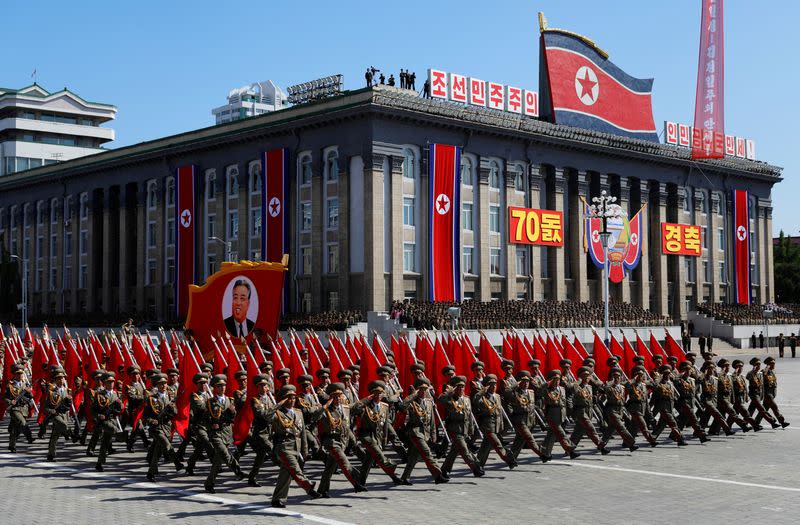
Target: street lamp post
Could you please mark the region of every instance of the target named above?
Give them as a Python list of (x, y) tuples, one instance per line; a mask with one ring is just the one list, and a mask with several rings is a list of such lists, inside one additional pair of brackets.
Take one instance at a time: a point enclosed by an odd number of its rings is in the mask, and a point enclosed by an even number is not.
[(27, 290), (28, 286), (27, 281), (27, 259), (12, 254), (11, 258), (19, 261), (22, 266), (22, 285), (21, 304), (22, 324), (23, 330), (27, 325)]
[(231, 241), (225, 241), (217, 236), (213, 236), (208, 238), (209, 241), (213, 241), (221, 243), (225, 248), (225, 262), (230, 261), (231, 253), (232, 253), (231, 246)]
[(604, 284), (603, 288), (604, 294), (604, 318), (605, 340), (607, 346), (609, 343), (609, 287), (608, 278), (609, 270), (608, 253), (609, 243), (612, 235), (608, 228), (608, 220), (611, 219), (615, 220), (620, 218), (622, 214), (622, 210), (620, 206), (616, 204), (617, 198), (609, 195), (603, 190), (600, 196), (591, 198), (592, 203), (589, 207), (589, 217), (593, 219), (600, 219), (602, 222), (602, 229), (599, 233), (600, 238), (603, 248), (604, 257), (603, 278)]

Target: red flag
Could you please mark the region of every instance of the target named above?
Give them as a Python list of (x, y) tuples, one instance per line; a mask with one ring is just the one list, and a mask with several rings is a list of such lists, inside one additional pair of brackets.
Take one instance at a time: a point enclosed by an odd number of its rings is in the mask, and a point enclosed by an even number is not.
[(351, 363), (355, 364), (360, 357), (356, 344), (355, 337), (351, 338), (349, 334), (346, 335), (345, 347), (348, 355), (350, 359)]
[(665, 365), (667, 360), (668, 356), (654, 335), (651, 330), (650, 335), (650, 349), (653, 355), (660, 355), (663, 357)]
[(375, 354), (382, 363), (388, 363), (388, 358), (387, 349), (381, 337), (376, 333), (378, 332), (374, 331), (373, 341), (373, 345), (372, 347)]
[(404, 393), (413, 382), (413, 377), (410, 371), (410, 366), (416, 362), (417, 358), (406, 337), (402, 336), (399, 342), (399, 353), (395, 357), (395, 361), (397, 368), (397, 374), (400, 385)]
[[(7, 349), (3, 360), (2, 377), (0, 378), (2, 381), (2, 387), (4, 390), (7, 383), (12, 377), (11, 371), (11, 367), (17, 360), (12, 351), (10, 351), (10, 344), (5, 347)], [(0, 396), (0, 420), (4, 417), (5, 412), (7, 408), (4, 398), (4, 396)]]
[(588, 351), (586, 349), (580, 340), (578, 338), (576, 333), (574, 336), (573, 345), (578, 352), (578, 353), (582, 355), (583, 359), (587, 358), (589, 355)]
[(444, 378), (441, 372), (444, 367), (450, 364), (443, 346), (441, 339), (437, 337), (435, 346), (432, 366), (433, 370), (430, 371), (429, 376), (432, 382), (432, 384), (437, 394), (441, 392), (441, 388), (444, 382)]
[(562, 334), (562, 342), (564, 349), (564, 354), (566, 358), (572, 360), (571, 370), (576, 377), (578, 369), (582, 366), (583, 358), (572, 343), (570, 343), (566, 336)]
[(622, 360), (624, 351), (619, 341), (614, 337), (613, 333), (609, 332), (610, 342), (610, 349), (611, 355), (616, 357), (620, 360)]
[(644, 357), (645, 361), (644, 366), (648, 372), (654, 368), (653, 355), (640, 337), (638, 333), (636, 333), (636, 340), (637, 352), (640, 356)]
[[(432, 365), (433, 357), (433, 347), (426, 333), (422, 335), (418, 334), (416, 342), (415, 352), (414, 352), (418, 360), (424, 363), (427, 369)], [(415, 363), (410, 363), (409, 366), (410, 366)]]
[(228, 348), (227, 363), (227, 377), (226, 396), (232, 396), (234, 391), (238, 389), (238, 382), (235, 377), (236, 373), (243, 369), (236, 350), (233, 346), (229, 340), (227, 346)]
[(330, 376), (332, 381), (338, 381), (338, 375), (340, 371), (346, 368), (340, 356), (340, 351), (337, 345), (333, 343), (333, 341), (329, 339), (329, 364)]
[(396, 358), (397, 355), (399, 351), (399, 343), (397, 339), (394, 334), (392, 334), (390, 344), (391, 350), (394, 357)]
[(335, 347), (337, 351), (339, 357), (342, 362), (343, 366), (348, 367), (354, 364), (344, 344), (335, 332), (329, 332), (329, 343), (331, 347)]
[(544, 373), (547, 374), (550, 370), (560, 369), (560, 362), (563, 357), (556, 347), (554, 342), (548, 333), (546, 341), (546, 346), (547, 350), (546, 357), (544, 364)]
[(547, 352), (542, 338), (538, 333), (534, 335), (534, 342), (533, 346), (534, 352), (533, 357), (540, 360), (540, 364), (545, 365), (546, 355)]
[(175, 364), (173, 360), (172, 353), (169, 347), (168, 347), (166, 339), (162, 335), (161, 341), (159, 347), (159, 351), (161, 363), (161, 372), (166, 372), (170, 368), (175, 368)]
[(233, 426), (233, 432), (234, 444), (238, 446), (247, 439), (254, 417), (250, 399), (258, 396), (258, 390), (253, 381), (253, 380), (260, 372), (256, 361), (249, 348), (245, 347), (245, 358), (248, 377), (246, 398), (243, 405), (236, 415)]
[(627, 339), (623, 332), (622, 337), (623, 356), (622, 363), (623, 369), (628, 376), (630, 377), (632, 373), (632, 369), (635, 364), (632, 359), (636, 356), (636, 353), (628, 339)]
[(461, 265), (459, 192), (460, 188), (460, 161), (461, 149), (455, 146), (440, 144), (431, 144), (429, 151), (429, 183), (430, 187), (429, 198), (429, 234), (431, 254), (429, 258), (430, 288), (430, 301), (458, 301), (461, 297)]
[(598, 333), (595, 330), (593, 343), (592, 356), (595, 360), (595, 372), (601, 381), (607, 381), (608, 379), (609, 368), (607, 361), (611, 355), (608, 349), (601, 339)]
[(286, 368), (286, 366), (282, 358), (280, 350), (274, 341), (270, 341), (271, 347), (271, 358), (273, 365), (273, 369), (276, 370)]
[(218, 341), (212, 337), (212, 343), (214, 347), (214, 354), (213, 369), (212, 374), (217, 375), (224, 374), (228, 366), (227, 357), (227, 348), (225, 345), (223, 340)]
[(750, 223), (749, 206), (749, 192), (745, 190), (733, 190), (732, 200), (733, 198), (734, 238), (734, 278), (736, 303), (749, 305), (751, 301), (750, 258), (750, 248), (749, 227)]
[(487, 374), (494, 374), (499, 378), (503, 377), (503, 374), (500, 357), (496, 350), (492, 347), (485, 335), (481, 333), (481, 338), (479, 344), (479, 360), (483, 362), (485, 366), (485, 370)]
[(176, 260), (175, 295), (176, 299), (175, 304), (177, 316), (182, 319), (189, 311), (189, 286), (194, 284), (196, 251), (195, 242), (195, 225), (196, 221), (195, 204), (195, 189), (196, 169), (194, 165), (180, 166), (176, 172), (176, 188), (177, 204), (175, 208), (175, 240), (176, 246), (175, 250)]
[(723, 158), (725, 153), (724, 134), (724, 41), (723, 18), (723, 0), (702, 0), (700, 47), (698, 67), (693, 137), (691, 154), (693, 159), (704, 158)]
[(475, 357), (469, 351), (467, 347), (463, 342), (463, 340), (467, 335), (460, 334), (454, 338), (453, 347), (454, 345), (453, 354), (453, 365), (455, 366), (457, 374), (466, 376), (470, 375), (471, 365), (475, 360)]
[(290, 357), (289, 361), (290, 377), (289, 382), (296, 383), (298, 377), (307, 373), (307, 371), (301, 359), (300, 353), (296, 345), (295, 339), (292, 337), (290, 347)]
[(306, 346), (309, 355), (308, 360), (309, 365), (307, 373), (315, 377), (318, 370), (324, 367), (320, 356), (317, 351), (315, 347), (314, 341), (307, 336), (306, 341)]
[(144, 347), (147, 343), (142, 340), (140, 335), (134, 335), (132, 339), (132, 348), (134, 357), (136, 361), (144, 370), (155, 369), (156, 367), (155, 363), (152, 358), (149, 351)]
[(681, 347), (679, 343), (671, 336), (669, 332), (665, 330), (666, 344), (666, 349), (669, 356), (678, 358), (678, 364), (686, 359), (685, 351)]
[(113, 341), (109, 343), (106, 337), (106, 342), (109, 349), (109, 360), (107, 364), (108, 370), (113, 372), (119, 375), (124, 369), (124, 358), (122, 354), (117, 346)]
[(503, 333), (502, 338), (502, 355), (503, 359), (514, 360), (514, 342), (512, 339), (513, 336), (509, 333)]
[(25, 330), (25, 334), (23, 342), (26, 347), (33, 344), (34, 342), (34, 338), (31, 331), (29, 326), (26, 325)]
[(195, 374), (200, 373), (200, 366), (194, 354), (190, 351), (184, 351), (184, 358), (180, 362), (180, 373), (181, 379), (176, 403), (177, 413), (174, 422), (174, 429), (184, 438), (186, 438), (189, 421), (190, 407), (193, 385), (193, 378)]
[(377, 370), (380, 364), (376, 355), (366, 344), (365, 348), (359, 364), (359, 398), (366, 398), (369, 394), (368, 385), (373, 381), (378, 379)]

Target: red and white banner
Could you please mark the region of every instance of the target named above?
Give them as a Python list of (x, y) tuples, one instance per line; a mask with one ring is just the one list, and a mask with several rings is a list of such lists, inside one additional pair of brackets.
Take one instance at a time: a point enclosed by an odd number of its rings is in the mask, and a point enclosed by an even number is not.
[(176, 217), (175, 223), (176, 253), (175, 296), (176, 313), (178, 317), (185, 316), (189, 308), (189, 286), (195, 284), (195, 257), (196, 253), (195, 238), (195, 190), (196, 168), (193, 164), (177, 168), (176, 185), (177, 205), (175, 209)]
[(734, 244), (734, 272), (735, 296), (737, 304), (750, 304), (751, 300), (750, 283), (750, 251), (749, 228), (750, 221), (749, 212), (749, 192), (745, 190), (733, 190)]
[(451, 145), (431, 144), (429, 152), (430, 216), (429, 249), (430, 301), (457, 301), (461, 300), (460, 241), (460, 148)]
[(278, 148), (267, 151), (262, 154), (262, 202), (261, 209), (262, 231), (262, 260), (273, 262), (280, 262), (284, 254), (288, 252), (288, 232), (289, 222), (286, 216), (286, 207), (289, 189), (288, 150), (284, 148)]
[(694, 130), (692, 141), (692, 158), (723, 158), (725, 153), (724, 112), (724, 59), (723, 0), (702, 0), (701, 30), (695, 107)]

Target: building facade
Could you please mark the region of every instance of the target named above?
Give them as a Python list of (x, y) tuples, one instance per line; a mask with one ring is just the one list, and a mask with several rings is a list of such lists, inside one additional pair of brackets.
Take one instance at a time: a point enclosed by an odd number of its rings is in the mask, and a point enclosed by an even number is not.
[(228, 104), (212, 109), (216, 124), (222, 124), (255, 116), (282, 109), (286, 109), (289, 105), (286, 94), (271, 79), (232, 90), (228, 94)]
[(20, 89), (0, 88), (0, 176), (48, 165), (102, 152), (102, 146), (114, 139), (114, 129), (99, 126), (114, 119), (117, 111), (116, 107), (106, 104), (88, 102), (66, 89), (51, 93), (36, 84)]
[[(175, 265), (175, 171), (180, 165), (196, 164), (196, 282), (202, 283), (226, 258), (226, 247), (210, 237), (232, 242), (232, 260), (261, 258), (260, 157), (264, 150), (280, 147), (289, 149), (290, 189), (290, 269), (287, 280), (292, 312), (344, 309), (387, 310), (393, 300), (428, 297), (428, 147), (435, 142), (462, 146), (461, 235), (464, 297), (478, 300), (507, 299), (599, 300), (602, 296), (601, 271), (594, 267), (584, 251), (581, 196), (592, 197), (604, 189), (616, 196), (629, 215), (647, 203), (642, 261), (623, 283), (611, 285), (611, 297), (645, 307), (657, 313), (684, 319), (695, 302), (733, 300), (730, 189), (749, 189), (751, 197), (752, 295), (755, 302), (773, 301), (771, 190), (780, 179), (780, 168), (761, 162), (739, 159), (693, 162), (686, 149), (567, 127), (507, 113), (420, 98), (406, 91), (379, 85), (330, 99), (8, 176), (0, 180), (0, 234), (11, 253), (22, 253), (30, 263), (30, 315), (133, 312), (156, 320), (173, 317)], [(509, 244), (507, 206), (522, 206), (563, 211), (564, 248)], [(702, 226), (702, 257), (666, 256), (661, 251), (660, 225), (664, 221)]]

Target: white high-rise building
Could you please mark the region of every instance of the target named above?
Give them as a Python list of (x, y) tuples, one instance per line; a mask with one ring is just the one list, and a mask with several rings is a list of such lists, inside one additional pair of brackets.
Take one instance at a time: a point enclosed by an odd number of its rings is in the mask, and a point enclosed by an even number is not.
[(220, 124), (255, 116), (285, 108), (289, 106), (287, 96), (280, 87), (270, 80), (268, 80), (231, 90), (228, 95), (228, 104), (212, 109), (216, 124)]
[(86, 101), (65, 88), (52, 94), (35, 83), (22, 89), (0, 88), (0, 176), (93, 154), (104, 151), (102, 146), (115, 138), (114, 130), (99, 126), (115, 118), (117, 108), (112, 105)]

